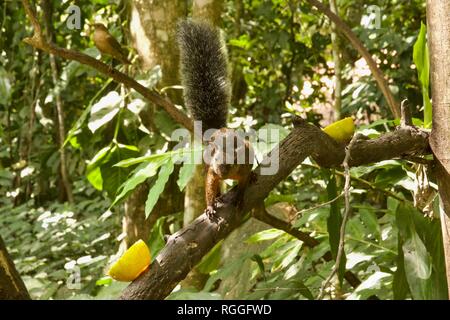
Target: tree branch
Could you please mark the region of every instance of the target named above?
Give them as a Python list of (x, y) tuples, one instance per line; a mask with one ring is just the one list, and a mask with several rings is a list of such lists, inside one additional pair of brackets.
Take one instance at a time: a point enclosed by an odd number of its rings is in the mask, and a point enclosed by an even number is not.
[[(294, 118), (294, 128), (291, 132), (272, 152), (279, 151), (279, 167), (276, 173), (272, 175), (261, 175), (262, 164), (255, 170), (256, 181), (245, 190), (242, 203), (237, 208), (237, 189), (233, 188), (223, 196), (217, 210), (217, 221), (211, 221), (204, 213), (189, 225), (170, 236), (167, 243), (146, 272), (131, 283), (122, 293), (121, 299), (164, 299), (173, 289), (215, 244), (226, 236), (241, 224), (244, 215), (263, 201), (271, 191), (295, 169), (306, 157), (311, 156), (330, 167), (339, 166), (343, 161), (345, 154), (344, 146), (336, 142), (318, 128), (298, 118)], [(377, 139), (369, 140), (357, 139), (349, 151), (349, 166), (355, 166), (388, 159), (406, 154), (424, 154), (429, 152), (428, 141), (428, 134), (413, 127), (405, 127), (384, 135)]]
[(24, 42), (36, 48), (59, 57), (69, 60), (73, 60), (89, 66), (110, 77), (116, 81), (122, 83), (126, 86), (134, 89), (150, 102), (162, 107), (175, 121), (183, 126), (187, 129), (193, 132), (193, 121), (187, 116), (185, 112), (179, 109), (168, 99), (160, 95), (159, 93), (152, 89), (148, 89), (127, 75), (88, 55), (72, 50), (61, 48), (50, 42), (47, 42), (44, 37), (39, 23), (35, 13), (28, 0), (22, 0), (23, 5), (28, 16), (34, 28), (34, 36), (23, 39)]
[(325, 294), (325, 290), (334, 276), (338, 271), (341, 264), (342, 258), (344, 256), (345, 234), (346, 226), (351, 209), (350, 204), (350, 196), (351, 178), (349, 166), (350, 151), (358, 137), (358, 135), (354, 135), (349, 144), (345, 150), (345, 155), (343, 163), (345, 180), (344, 189), (345, 207), (340, 228), (339, 237), (338, 251), (336, 257), (335, 263), (331, 273), (323, 283), (319, 293), (318, 299), (321, 300)]

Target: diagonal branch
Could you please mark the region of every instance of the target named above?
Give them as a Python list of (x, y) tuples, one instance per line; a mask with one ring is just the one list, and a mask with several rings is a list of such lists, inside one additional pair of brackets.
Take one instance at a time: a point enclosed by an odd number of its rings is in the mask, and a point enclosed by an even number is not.
[(134, 89), (150, 102), (162, 107), (174, 120), (192, 132), (194, 127), (191, 119), (187, 116), (185, 112), (179, 109), (168, 99), (160, 95), (156, 90), (148, 89), (127, 75), (88, 55), (72, 50), (59, 47), (52, 43), (46, 41), (37, 17), (28, 0), (22, 0), (23, 5), (28, 16), (33, 26), (34, 30), (33, 36), (23, 39), (24, 42), (36, 48), (46, 52), (63, 58), (69, 60), (73, 60), (89, 66), (106, 75), (118, 82), (122, 83), (126, 86)]
[[(272, 154), (278, 150), (278, 161), (279, 167), (275, 174), (269, 175), (262, 175), (262, 164), (255, 170), (256, 182), (248, 186), (245, 191), (242, 203), (237, 208), (237, 188), (232, 189), (221, 198), (223, 202), (217, 209), (217, 221), (211, 221), (205, 214), (201, 215), (189, 225), (170, 236), (166, 245), (159, 254), (149, 268), (127, 287), (121, 295), (122, 299), (164, 299), (213, 246), (241, 224), (245, 214), (262, 203), (272, 190), (292, 172), (306, 157), (311, 156), (317, 161), (321, 161), (322, 165), (330, 167), (339, 166), (343, 161), (345, 154), (344, 146), (335, 142), (320, 129), (298, 118), (294, 118), (294, 130), (270, 153)], [(429, 153), (428, 134), (412, 127), (405, 127), (372, 140), (357, 139), (349, 151), (349, 166), (361, 165), (377, 161), (386, 160), (406, 154), (425, 154)]]

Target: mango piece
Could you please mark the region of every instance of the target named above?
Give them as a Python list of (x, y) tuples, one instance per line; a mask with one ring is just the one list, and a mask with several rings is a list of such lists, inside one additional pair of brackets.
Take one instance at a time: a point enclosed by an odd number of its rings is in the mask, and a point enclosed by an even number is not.
[(132, 281), (135, 279), (150, 265), (151, 257), (149, 249), (146, 244), (143, 240), (138, 240), (111, 266), (108, 272), (109, 276), (118, 281), (122, 281), (127, 282)]
[(348, 117), (341, 120), (335, 122), (329, 125), (322, 130), (329, 135), (331, 137), (338, 142), (343, 143), (350, 141), (354, 133), (355, 129), (354, 122), (352, 118)]

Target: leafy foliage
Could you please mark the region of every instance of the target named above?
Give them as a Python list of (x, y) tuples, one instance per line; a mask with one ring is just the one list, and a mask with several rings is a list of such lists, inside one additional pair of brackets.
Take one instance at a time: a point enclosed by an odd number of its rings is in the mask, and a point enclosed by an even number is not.
[[(154, 259), (165, 243), (164, 236), (178, 230), (183, 223), (182, 212), (165, 212), (160, 216), (152, 215), (163, 192), (175, 179), (177, 192), (185, 190), (196, 167), (188, 161), (202, 152), (188, 145), (174, 151), (170, 137), (177, 124), (160, 108), (148, 103), (139, 94), (113, 82), (82, 64), (57, 59), (58, 79), (53, 83), (48, 55), (22, 44), (21, 40), (30, 34), (31, 28), (22, 7), (10, 0), (0, 3), (0, 226), (0, 232), (33, 298), (46, 299), (80, 298), (85, 299), (117, 297), (125, 285), (104, 277), (105, 267), (121, 252), (123, 203), (138, 186), (148, 184), (148, 191), (143, 202), (146, 218), (153, 221), (147, 240)], [(391, 160), (351, 169), (351, 214), (346, 228), (345, 253), (337, 279), (326, 293), (326, 297), (346, 299), (448, 299), (436, 187), (425, 166), (404, 160)], [(258, 160), (290, 132), (290, 114), (299, 115), (323, 127), (333, 120), (334, 72), (329, 21), (303, 1), (273, 0), (253, 1), (226, 1), (222, 24), (226, 34), (232, 69), (233, 93), (230, 128), (278, 129), (279, 137), (268, 137), (256, 151)], [(291, 234), (267, 226), (253, 231), (240, 243), (225, 240), (216, 245), (196, 267), (207, 278), (202, 289), (183, 288), (171, 294), (168, 299), (219, 299), (228, 297), (247, 299), (315, 299), (332, 269), (337, 252), (343, 209), (343, 173), (339, 170), (324, 170), (308, 159), (273, 190), (265, 202), (266, 207), (300, 231), (308, 233), (320, 242), (312, 249)], [(423, 1), (358, 1), (340, 0), (339, 14), (363, 42), (381, 70), (390, 78), (389, 86), (398, 100), (408, 99), (417, 126), (429, 128), (431, 124), (431, 107), (429, 93), (429, 57), (426, 43), (425, 10)], [(369, 72), (366, 64), (348, 42), (340, 39), (343, 95), (341, 117), (353, 116), (358, 132), (372, 138), (393, 130), (400, 122), (391, 116), (385, 100)], [(122, 44), (130, 40), (127, 8), (122, 1), (84, 1), (79, 1), (86, 23), (100, 16), (107, 21), (111, 32)], [(54, 42), (60, 46), (73, 48), (95, 57), (100, 57), (84, 25), (80, 31), (66, 28), (67, 7), (71, 4), (52, 0)], [(66, 135), (64, 150), (75, 202), (69, 205), (61, 180), (58, 132), (59, 122), (55, 109), (57, 93), (64, 104)], [(127, 72), (145, 86), (158, 90), (163, 74), (160, 65), (145, 72), (134, 66)], [(370, 28), (361, 21), (371, 20), (370, 5), (377, 5), (381, 12), (379, 28)], [(353, 289), (345, 279), (345, 271), (351, 271), (362, 283)], [(70, 289), (68, 285), (79, 270), (81, 287)], [(226, 290), (229, 280), (246, 290)], [(332, 261), (322, 258), (330, 251)], [(244, 226), (255, 222), (249, 219)]]

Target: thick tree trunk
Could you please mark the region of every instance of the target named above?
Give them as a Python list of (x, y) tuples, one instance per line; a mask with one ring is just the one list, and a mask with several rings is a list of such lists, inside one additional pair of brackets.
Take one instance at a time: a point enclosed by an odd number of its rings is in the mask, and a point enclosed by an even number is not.
[(223, 5), (223, 0), (193, 0), (193, 9), (192, 14), (195, 19), (206, 20), (210, 22), (215, 25), (220, 25), (221, 21), (221, 17)]
[[(333, 22), (332, 24), (332, 30), (331, 36), (334, 67), (335, 76), (334, 97), (334, 121), (341, 119), (342, 84), (341, 71), (341, 52), (339, 44), (339, 40), (336, 26)], [(339, 17), (338, 9), (336, 4), (336, 0), (330, 0), (330, 10)]]
[(443, 236), (449, 297), (450, 299), (450, 65), (449, 61), (450, 53), (450, 21), (449, 17), (450, 9), (450, 0), (427, 0), (427, 9), (428, 41), (430, 52), (431, 78), (433, 113), (432, 131), (430, 139), (430, 144), (436, 160), (436, 175), (438, 184), (441, 203), (441, 221)]
[[(179, 84), (178, 67), (178, 52), (176, 48), (175, 31), (177, 21), (186, 15), (186, 10), (184, 6), (173, 0), (167, 1), (159, 0), (150, 2), (132, 1), (130, 26), (133, 44), (139, 55), (142, 68), (147, 71), (158, 65), (162, 67), (162, 79), (159, 86), (164, 87)], [(183, 196), (176, 183), (177, 174), (172, 174), (167, 183), (165, 189), (149, 217), (145, 219), (145, 202), (147, 198), (149, 189), (148, 184), (136, 188), (126, 202), (125, 207), (125, 214), (123, 222), (123, 229), (126, 235), (125, 242), (127, 247), (139, 239), (147, 240), (151, 229), (154, 223), (159, 217), (182, 210)], [(181, 93), (174, 90), (169, 90), (168, 94), (172, 102), (181, 105)], [(149, 116), (148, 123), (153, 121), (153, 117)], [(149, 126), (154, 127), (153, 123)]]
[(204, 187), (205, 181), (205, 169), (203, 165), (197, 165), (193, 176), (187, 185), (186, 188), (184, 203), (184, 209), (183, 226), (186, 226), (194, 220), (205, 207), (205, 191)]
[(29, 294), (20, 276), (17, 271), (11, 258), (8, 253), (5, 244), (0, 236), (0, 300), (26, 300), (30, 299)]
[[(133, 45), (136, 49), (140, 57), (141, 65), (144, 70), (149, 70), (159, 64), (162, 69), (162, 77), (161, 86), (179, 84), (179, 60), (176, 37), (176, 26), (179, 20), (187, 15), (187, 9), (186, 4), (173, 0), (166, 0), (144, 1), (135, 0), (132, 1), (130, 29), (133, 40)], [(182, 101), (173, 101), (176, 103)]]

